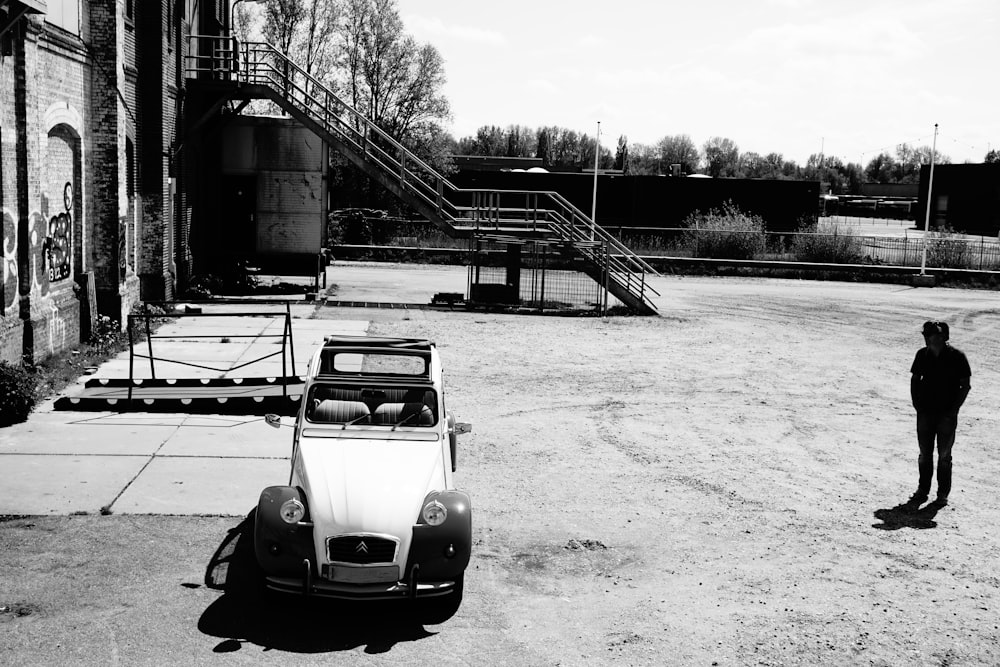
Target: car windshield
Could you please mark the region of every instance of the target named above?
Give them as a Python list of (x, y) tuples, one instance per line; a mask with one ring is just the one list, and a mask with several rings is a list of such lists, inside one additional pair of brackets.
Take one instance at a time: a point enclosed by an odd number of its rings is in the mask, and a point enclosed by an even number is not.
[(307, 398), (306, 419), (313, 423), (340, 424), (345, 428), (350, 425), (371, 425), (396, 427), (405, 426), (434, 426), (438, 421), (436, 392), (432, 388), (399, 386), (383, 387), (368, 387), (353, 385), (340, 385), (332, 383), (316, 383), (311, 388)]

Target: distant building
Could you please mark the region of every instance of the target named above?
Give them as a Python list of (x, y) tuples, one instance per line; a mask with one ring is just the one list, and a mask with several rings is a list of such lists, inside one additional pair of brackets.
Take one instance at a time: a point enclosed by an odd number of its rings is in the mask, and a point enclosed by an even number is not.
[[(929, 223), (931, 227), (948, 227), (954, 230), (976, 235), (993, 236), (1000, 234), (1000, 163), (984, 163), (980, 164), (951, 164), (935, 165), (934, 169)], [(926, 165), (921, 168), (917, 221), (922, 228), (927, 214), (928, 190), (930, 183), (930, 166)]]
[[(793, 231), (804, 223), (816, 221), (819, 197), (819, 182), (805, 181), (625, 175), (600, 172), (597, 178), (597, 223), (609, 229), (635, 227), (667, 228), (680, 226), (688, 216), (697, 211), (705, 213), (731, 202), (745, 212), (761, 216), (770, 231)], [(461, 170), (449, 178), (459, 188), (509, 190), (548, 190), (558, 192), (581, 211), (589, 214), (593, 203), (594, 173), (556, 173), (538, 174), (507, 171)]]
[(450, 155), (449, 157), (457, 169), (461, 171), (499, 171), (522, 170), (526, 171), (533, 168), (543, 168), (543, 162), (541, 158), (529, 157), (510, 157), (467, 155)]

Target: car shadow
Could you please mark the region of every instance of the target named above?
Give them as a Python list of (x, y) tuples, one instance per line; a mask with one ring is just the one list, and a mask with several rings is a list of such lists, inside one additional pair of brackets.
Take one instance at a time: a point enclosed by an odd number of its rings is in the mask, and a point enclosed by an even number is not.
[(937, 527), (937, 522), (933, 520), (937, 513), (944, 505), (934, 501), (922, 507), (912, 505), (908, 503), (904, 503), (891, 508), (876, 510), (873, 515), (883, 523), (872, 524), (874, 528), (882, 530), (897, 530), (902, 528), (925, 529), (931, 529)]
[(218, 653), (238, 651), (247, 643), (269, 650), (279, 650), (298, 653), (317, 653), (351, 650), (364, 647), (364, 653), (375, 654), (388, 652), (398, 643), (424, 639), (436, 633), (426, 631), (406, 602), (355, 603), (305, 598), (266, 591), (261, 570), (256, 562), (253, 543), (254, 510), (225, 536), (206, 568), (205, 584), (208, 588), (222, 591), (222, 595), (208, 606), (199, 618), (198, 629), (204, 634), (223, 639), (213, 650)]

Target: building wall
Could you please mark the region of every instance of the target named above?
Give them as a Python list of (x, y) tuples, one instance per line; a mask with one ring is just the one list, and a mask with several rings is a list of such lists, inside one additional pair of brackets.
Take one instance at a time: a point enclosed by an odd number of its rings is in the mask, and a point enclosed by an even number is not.
[[(667, 228), (680, 226), (688, 216), (698, 211), (706, 213), (732, 202), (742, 210), (762, 217), (769, 231), (791, 231), (799, 228), (802, 223), (815, 220), (819, 198), (819, 183), (814, 181), (783, 181), (775, 180), (617, 175), (600, 174), (598, 178), (597, 197), (597, 223), (612, 231), (618, 227), (646, 227)], [(527, 191), (556, 191), (589, 217), (593, 203), (594, 174), (460, 171), (449, 178), (458, 188)], [(522, 205), (516, 196), (507, 200)]]
[[(0, 56), (0, 217), (4, 236), (0, 245), (0, 359), (14, 362), (25, 356), (37, 360), (76, 346), (89, 336), (98, 313), (122, 324), (139, 300), (172, 295), (174, 276), (171, 201), (170, 151), (176, 136), (177, 67), (183, 46), (180, 35), (185, 16), (197, 14), (197, 0), (132, 2), (133, 16), (126, 17), (126, 0), (49, 0), (52, 22), (43, 14), (26, 14), (3, 36), (6, 48)], [(149, 44), (146, 59), (138, 56), (142, 44)]]
[(82, 230), (86, 217), (82, 180), (86, 171), (83, 138), (86, 134), (85, 56), (80, 35), (47, 25), (37, 17), (31, 17), (12, 29), (10, 54), (0, 60), (1, 97), (9, 102), (0, 111), (4, 173), (2, 181), (4, 230), (3, 243), (3, 287), (0, 329), (0, 358), (8, 361), (44, 357), (80, 342), (80, 320), (75, 277), (82, 263)]
[(917, 220), (921, 227), (926, 221), (933, 227), (949, 228), (953, 231), (993, 237), (1000, 235), (1000, 164), (950, 164), (936, 165), (933, 176), (933, 195), (929, 221), (924, 220), (927, 216), (927, 195), (930, 184), (930, 166), (925, 164), (921, 169)]
[[(253, 253), (257, 256), (294, 254), (316, 256), (323, 247), (326, 212), (326, 181), (327, 147), (313, 132), (293, 120), (261, 117), (239, 117), (225, 126), (221, 150), (221, 176), (246, 176), (254, 179), (253, 207), (254, 225)], [(220, 212), (220, 219), (231, 213), (224, 208)], [(224, 246), (228, 239), (219, 239)]]

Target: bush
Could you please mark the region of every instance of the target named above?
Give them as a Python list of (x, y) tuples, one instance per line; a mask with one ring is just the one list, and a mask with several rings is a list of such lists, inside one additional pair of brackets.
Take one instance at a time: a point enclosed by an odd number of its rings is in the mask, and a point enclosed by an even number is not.
[(183, 293), (184, 297), (191, 299), (209, 299), (214, 295), (237, 294), (250, 294), (260, 285), (255, 271), (251, 268), (248, 260), (240, 258), (233, 258), (229, 261), (219, 261), (217, 267), (218, 273), (199, 274), (192, 277)]
[(688, 229), (683, 236), (682, 244), (690, 251), (693, 257), (724, 259), (752, 259), (758, 254), (763, 252), (766, 246), (765, 226), (762, 218), (742, 212), (734, 203), (726, 202), (721, 209), (714, 209), (705, 214), (698, 210), (690, 216), (681, 224)]
[(972, 259), (969, 245), (965, 238), (958, 234), (949, 226), (944, 226), (929, 232), (927, 236), (927, 262), (928, 266), (943, 268), (970, 268)]
[(803, 227), (793, 241), (792, 250), (798, 261), (820, 263), (833, 263), (856, 264), (862, 263), (863, 252), (861, 239), (856, 236), (853, 229), (830, 222), (825, 222), (820, 224)]
[(394, 226), (391, 221), (387, 219), (387, 212), (382, 210), (366, 209), (341, 209), (330, 213), (328, 220), (328, 239), (331, 244), (362, 245), (385, 245), (394, 233)]
[(15, 366), (0, 360), (0, 427), (6, 426), (25, 421), (36, 403), (36, 381), (33, 373), (22, 366)]
[(98, 318), (94, 329), (88, 342), (95, 350), (99, 354), (104, 354), (108, 355), (117, 353), (125, 341), (126, 336), (122, 331), (119, 322), (105, 315)]

